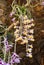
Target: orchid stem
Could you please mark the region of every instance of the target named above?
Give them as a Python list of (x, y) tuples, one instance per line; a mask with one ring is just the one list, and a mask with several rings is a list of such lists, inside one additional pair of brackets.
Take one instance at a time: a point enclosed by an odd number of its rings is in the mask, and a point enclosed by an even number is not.
[[(16, 54), (16, 41), (14, 47), (14, 51)], [(15, 65), (17, 65), (16, 62)]]
[(9, 64), (10, 60), (11, 54), (9, 50), (8, 62)]
[(4, 46), (4, 62), (6, 58), (6, 48)]
[(1, 47), (1, 35), (0, 37), (0, 49)]
[(14, 52), (16, 52), (16, 41), (14, 47)]
[(20, 21), (20, 35), (22, 35), (23, 25), (23, 16), (21, 14)]

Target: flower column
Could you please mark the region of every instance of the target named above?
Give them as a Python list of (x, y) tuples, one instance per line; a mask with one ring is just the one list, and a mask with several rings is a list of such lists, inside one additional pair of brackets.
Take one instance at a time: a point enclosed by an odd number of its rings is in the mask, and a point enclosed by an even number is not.
[(29, 20), (26, 14), (24, 17), (23, 25), (24, 23), (23, 30), (23, 34), (24, 38), (28, 39), (25, 41), (27, 41), (26, 46), (26, 56), (32, 58), (32, 52), (33, 46), (31, 42), (31, 44), (28, 42), (32, 41), (33, 43), (34, 39), (34, 34), (33, 36), (34, 32), (34, 24), (33, 19)]
[[(34, 42), (34, 26), (33, 19), (32, 19), (28, 21), (28, 26), (29, 24), (30, 28), (28, 28), (28, 36), (27, 36), (29, 43), (25, 45), (27, 46), (26, 47), (27, 57), (32, 58), (33, 57), (32, 54), (33, 44), (32, 44)], [(30, 43), (31, 41), (32, 42), (31, 45)], [(30, 22), (29, 23), (29, 21), (30, 21)]]

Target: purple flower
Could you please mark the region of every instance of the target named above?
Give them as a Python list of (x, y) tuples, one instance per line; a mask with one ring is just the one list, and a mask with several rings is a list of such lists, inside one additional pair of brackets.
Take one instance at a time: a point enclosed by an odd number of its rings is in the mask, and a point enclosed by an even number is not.
[(4, 48), (6, 48), (6, 52), (7, 52), (14, 46), (10, 45), (8, 45)]
[(15, 53), (13, 53), (12, 57), (18, 57), (20, 56)]
[(0, 64), (5, 64), (5, 63), (0, 57)]
[(20, 63), (20, 59), (18, 58), (16, 58), (15, 61), (15, 63)]
[(0, 57), (0, 65), (6, 65), (6, 61), (5, 63)]
[(9, 44), (8, 43), (7, 38), (4, 37), (4, 41), (3, 42), (5, 46)]
[(12, 45), (9, 45), (7, 40), (8, 39), (4, 37), (4, 41), (3, 42), (7, 53), (12, 47)]
[(15, 12), (11, 12), (10, 15), (11, 18), (14, 13), (15, 15)]
[(18, 57), (20, 56), (15, 53), (13, 53), (12, 57), (11, 55), (11, 59), (10, 63), (20, 63), (20, 59), (22, 58)]
[(6, 63), (6, 65), (11, 65), (8, 63)]
[(15, 63), (20, 63), (20, 59), (18, 58), (15, 58), (11, 59), (10, 63), (14, 64)]
[(12, 20), (14, 23), (15, 19), (15, 18), (13, 18)]
[(5, 61), (0, 58), (0, 65), (11, 65), (9, 63), (3, 62)]

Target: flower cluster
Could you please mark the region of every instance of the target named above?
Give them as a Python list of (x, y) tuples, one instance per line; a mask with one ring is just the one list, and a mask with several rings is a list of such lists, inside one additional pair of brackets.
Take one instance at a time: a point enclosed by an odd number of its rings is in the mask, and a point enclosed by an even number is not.
[[(32, 41), (32, 42), (35, 41), (34, 36), (34, 25), (35, 27), (34, 20), (31, 18), (30, 20), (26, 14), (24, 16), (18, 7), (17, 8), (17, 9), (20, 13), (19, 18), (20, 19), (16, 21), (15, 18), (16, 20), (15, 16), (12, 18), (12, 22), (14, 22), (14, 27), (15, 31), (14, 29), (15, 42), (18, 44), (27, 44), (26, 52), (28, 57), (32, 58), (32, 47), (33, 47), (31, 43), (31, 45), (27, 42)], [(14, 14), (15, 15), (15, 4), (12, 8), (12, 13), (11, 11), (10, 16), (11, 18)], [(14, 57), (13, 60), (10, 62), (13, 62), (14, 61), (15, 63)]]
[(16, 43), (21, 44), (25, 44), (29, 42), (27, 41), (34, 41), (34, 35), (33, 37), (34, 31), (35, 30), (31, 28), (34, 27), (35, 24), (32, 22), (35, 20), (31, 19), (29, 20), (26, 14), (25, 16), (21, 16), (20, 19), (20, 21), (15, 21), (15, 17), (11, 20), (14, 22), (14, 26), (15, 32), (14, 30), (15, 39)]
[(28, 44), (28, 45), (26, 50), (27, 54), (26, 56), (30, 58), (32, 58), (32, 53), (33, 45), (32, 44)]

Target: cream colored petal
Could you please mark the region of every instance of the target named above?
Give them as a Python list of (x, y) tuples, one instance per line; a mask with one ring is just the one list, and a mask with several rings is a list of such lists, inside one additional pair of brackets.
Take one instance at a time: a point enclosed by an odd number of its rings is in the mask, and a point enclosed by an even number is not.
[(33, 34), (34, 33), (34, 29), (32, 29), (28, 31), (30, 32), (28, 33), (32, 33)]
[(17, 30), (13, 33), (15, 34), (19, 33), (19, 29), (15, 29)]
[(33, 57), (31, 53), (29, 53), (28, 56), (30, 58), (32, 58)]
[(24, 41), (20, 44), (27, 44), (28, 42), (28, 40), (22, 40)]
[(21, 38), (23, 37), (20, 37), (15, 40), (16, 42), (24, 39)]
[(35, 37), (32, 35), (28, 35), (28, 39), (33, 39)]
[(28, 19), (27, 15), (25, 15), (24, 18), (25, 19), (23, 20)]
[(32, 52), (32, 48), (29, 48), (25, 51), (29, 52)]
[(28, 45), (28, 47), (33, 48), (33, 45)]

